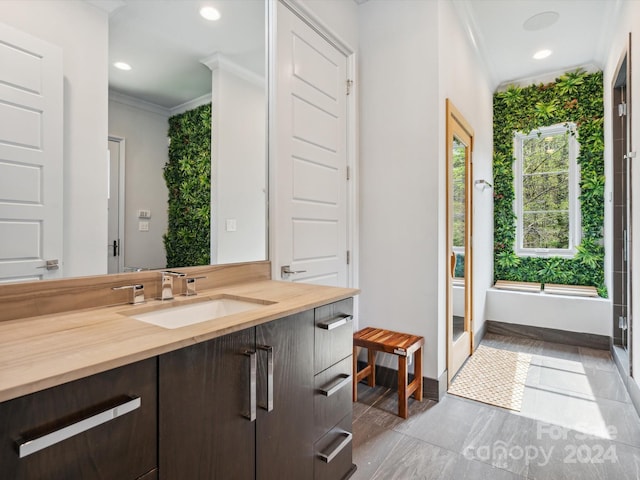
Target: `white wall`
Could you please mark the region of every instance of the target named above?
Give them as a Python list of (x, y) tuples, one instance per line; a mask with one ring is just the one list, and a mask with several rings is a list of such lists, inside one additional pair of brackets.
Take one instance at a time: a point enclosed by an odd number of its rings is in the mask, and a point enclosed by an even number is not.
[(353, 0), (287, 0), (302, 7), (302, 9), (311, 13), (317, 22), (328, 30), (347, 45), (355, 49), (358, 44), (358, 4)]
[(438, 331), (439, 305), (445, 301), (440, 296), (438, 285), (441, 277), (438, 270), (439, 234), (440, 177), (445, 164), (439, 155), (438, 32), (438, 3), (412, 0), (397, 2), (371, 0), (359, 6), (359, 100), (360, 138), (359, 147), (360, 199), (360, 327), (376, 326), (425, 336), (426, 344), (423, 350), (425, 377), (438, 377)]
[[(445, 99), (449, 97), (475, 129), (474, 178), (492, 179), (492, 95), (487, 78), (471, 47), (450, 3), (415, 1), (391, 2), (371, 0), (359, 6), (360, 58), (360, 233), (361, 265), (360, 326), (376, 326), (422, 335), (426, 341), (424, 356), (425, 376), (439, 378), (446, 369), (446, 131)], [(477, 332), (484, 324), (485, 294), (492, 282), (492, 192), (476, 192), (474, 214), (474, 327)]]
[(524, 325), (606, 336), (611, 336), (611, 303), (608, 299), (598, 298), (586, 298), (549, 294), (508, 291), (497, 289), (489, 289), (487, 293), (486, 311), (487, 319), (506, 323)]
[[(168, 159), (168, 116), (110, 99), (109, 104), (109, 134), (125, 138), (125, 206), (124, 263), (126, 267), (166, 268), (166, 255), (162, 236), (166, 233), (168, 219), (167, 208), (168, 194), (162, 171)], [(138, 212), (141, 208), (151, 210), (151, 219), (146, 220), (149, 224), (149, 231), (141, 232), (138, 227)]]
[[(228, 263), (250, 261), (267, 258), (266, 223), (265, 219), (266, 205), (266, 92), (264, 84), (242, 78), (228, 70), (222, 64), (212, 72), (212, 123), (212, 263)], [(226, 231), (226, 220), (236, 220), (236, 231)]]
[(84, 2), (57, 0), (42, 0), (22, 1), (2, 0), (0, 4), (0, 21), (61, 47), (63, 51), (64, 93), (64, 209), (64, 276), (72, 276), (102, 274), (107, 272), (107, 128), (108, 42), (108, 21), (107, 14)]
[[(488, 75), (460, 22), (451, 1), (439, 1), (438, 23), (439, 27), (439, 96), (438, 109), (439, 131), (439, 158), (446, 159), (446, 98), (450, 99), (474, 130), (473, 171), (473, 180), (484, 179), (492, 184), (493, 140), (493, 92)], [(486, 188), (484, 192), (474, 188), (472, 192), (473, 198), (473, 307), (472, 317), (474, 334), (480, 332), (486, 320), (486, 292), (493, 284), (493, 191)], [(438, 218), (439, 240), (439, 262), (438, 269), (440, 277), (438, 298), (446, 298), (447, 255), (446, 250), (446, 210), (445, 205), (446, 173), (443, 165), (439, 178), (441, 205)], [(439, 305), (438, 316), (439, 374), (446, 368), (446, 305), (443, 300)]]
[[(615, 35), (604, 72), (605, 100), (605, 161), (607, 165), (607, 174), (611, 175), (612, 152), (611, 147), (611, 85), (617, 64), (622, 54), (630, 31), (632, 36), (631, 56), (632, 74), (632, 83), (631, 88), (632, 94), (630, 110), (633, 119), (631, 136), (632, 142), (632, 150), (640, 154), (638, 144), (640, 137), (640, 70), (634, 67), (640, 64), (640, 2), (631, 1), (622, 3), (622, 11), (615, 29)], [(632, 195), (632, 240), (631, 244), (632, 272), (632, 320), (636, 326), (640, 318), (638, 311), (640, 300), (640, 247), (640, 208), (638, 204), (638, 195)], [(640, 372), (640, 328), (633, 328), (632, 346), (633, 371)], [(640, 193), (640, 169), (632, 168), (632, 190)], [(609, 214), (611, 212), (610, 203), (606, 205)], [(636, 375), (636, 382), (640, 384), (639, 379)], [(611, 190), (611, 186), (607, 186), (607, 191)]]

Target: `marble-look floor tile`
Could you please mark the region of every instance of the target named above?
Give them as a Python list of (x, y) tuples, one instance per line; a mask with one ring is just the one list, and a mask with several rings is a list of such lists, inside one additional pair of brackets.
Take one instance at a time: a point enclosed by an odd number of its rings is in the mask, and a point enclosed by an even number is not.
[(537, 430), (537, 421), (498, 409), (493, 409), (495, 413), (490, 420), (480, 428), (476, 426), (469, 431), (462, 446), (462, 452), (465, 457), (486, 463), (491, 466), (512, 472), (518, 475), (526, 476), (528, 469), (527, 459), (519, 454), (528, 444), (532, 434)]
[(590, 399), (603, 398), (623, 402), (630, 402), (627, 392), (618, 373), (584, 366), (575, 362), (563, 361), (562, 365), (557, 361), (553, 362), (545, 361), (540, 365), (531, 365), (529, 369), (526, 386), (541, 386), (554, 391), (563, 391), (575, 393)]
[(510, 337), (502, 335), (490, 333), (487, 333), (483, 338), (481, 344), (489, 347), (518, 352), (533, 354), (538, 354), (542, 352), (544, 342), (523, 337)]
[(404, 436), (392, 430), (381, 427), (369, 421), (356, 420), (353, 424), (353, 461), (357, 467), (356, 473), (350, 478), (353, 480), (367, 480), (371, 479), (380, 466), (385, 462), (387, 457), (395, 446)]
[(526, 477), (518, 476), (504, 470), (494, 468), (484, 463), (464, 458), (460, 455), (437, 446), (408, 437), (404, 437), (394, 448), (383, 464), (372, 478), (372, 480), (449, 480), (470, 479), (521, 480)]
[(584, 480), (588, 479), (617, 480), (637, 480), (640, 476), (640, 449), (612, 441), (584, 436), (577, 432), (564, 432), (552, 429), (532, 441), (532, 452), (538, 449), (540, 461), (530, 463), (528, 477), (532, 480), (546, 480), (569, 479)]
[(617, 372), (617, 368), (613, 360), (610, 352), (606, 350), (600, 350), (583, 347), (579, 347), (579, 352), (584, 366), (608, 371)]
[(588, 433), (606, 439), (611, 439), (611, 429), (615, 428), (615, 440), (627, 444), (640, 447), (640, 420), (632, 404), (599, 398), (594, 400), (572, 392), (552, 390), (541, 387), (526, 387), (521, 408), (519, 415), (540, 421), (544, 423), (564, 428)]
[(450, 395), (446, 395), (441, 401), (419, 415), (412, 416), (405, 422), (396, 424), (393, 428), (397, 431), (416, 438), (458, 453), (462, 453), (469, 436), (480, 435), (493, 422), (498, 418), (501, 413), (499, 409), (490, 407), (483, 404)]

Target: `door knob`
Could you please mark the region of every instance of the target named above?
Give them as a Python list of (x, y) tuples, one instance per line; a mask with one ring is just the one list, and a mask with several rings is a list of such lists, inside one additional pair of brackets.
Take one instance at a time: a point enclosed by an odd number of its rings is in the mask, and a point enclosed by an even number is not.
[(289, 265), (286, 265), (281, 267), (281, 278), (288, 278), (288, 276), (294, 274), (304, 273), (307, 271), (305, 270), (301, 270), (293, 271), (291, 270)]
[(52, 260), (47, 260), (45, 264), (45, 265), (37, 267), (35, 268), (44, 268), (48, 270), (55, 270), (59, 269), (58, 259), (54, 259)]

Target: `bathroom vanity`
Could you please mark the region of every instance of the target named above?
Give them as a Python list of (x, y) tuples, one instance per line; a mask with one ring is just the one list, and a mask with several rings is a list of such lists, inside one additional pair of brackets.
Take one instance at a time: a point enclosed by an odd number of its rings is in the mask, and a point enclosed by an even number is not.
[[(22, 479), (232, 479), (345, 479), (355, 471), (351, 453), (351, 352), (353, 297), (358, 290), (274, 281), (251, 275), (234, 276), (234, 266), (212, 267), (196, 297), (177, 296), (170, 303), (150, 299), (143, 305), (114, 304), (0, 321), (0, 466), (3, 478)], [(224, 297), (260, 301), (260, 307), (176, 328), (162, 327), (134, 318), (141, 313), (175, 311), (177, 315), (189, 315), (184, 308)], [(153, 283), (153, 271), (105, 279)], [(15, 290), (11, 297), (14, 302), (25, 301)]]

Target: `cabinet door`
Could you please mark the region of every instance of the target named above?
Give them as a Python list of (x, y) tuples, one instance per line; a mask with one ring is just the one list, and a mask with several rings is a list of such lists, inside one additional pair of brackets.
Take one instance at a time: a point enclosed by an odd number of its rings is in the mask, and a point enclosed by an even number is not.
[(152, 358), (9, 401), (0, 404), (0, 478), (16, 480), (67, 480), (71, 479), (134, 480), (157, 466), (157, 359)]
[(315, 373), (319, 373), (352, 354), (353, 348), (353, 297), (329, 304), (315, 309)]
[[(256, 475), (259, 480), (306, 479), (313, 479), (313, 398), (314, 380), (313, 369), (314, 335), (313, 330), (314, 312), (311, 310), (255, 327), (258, 358), (258, 404), (262, 406), (258, 410)], [(271, 353), (273, 359), (273, 383), (268, 385), (269, 370), (268, 358)], [(268, 411), (268, 401), (270, 386), (272, 387), (272, 410)], [(270, 354), (264, 347), (272, 349)]]
[(159, 443), (160, 461), (159, 476), (161, 480), (253, 479), (255, 474), (255, 423), (243, 415), (250, 410), (251, 388), (251, 357), (244, 354), (255, 350), (254, 329), (248, 329), (218, 338), (160, 356), (159, 363)]

